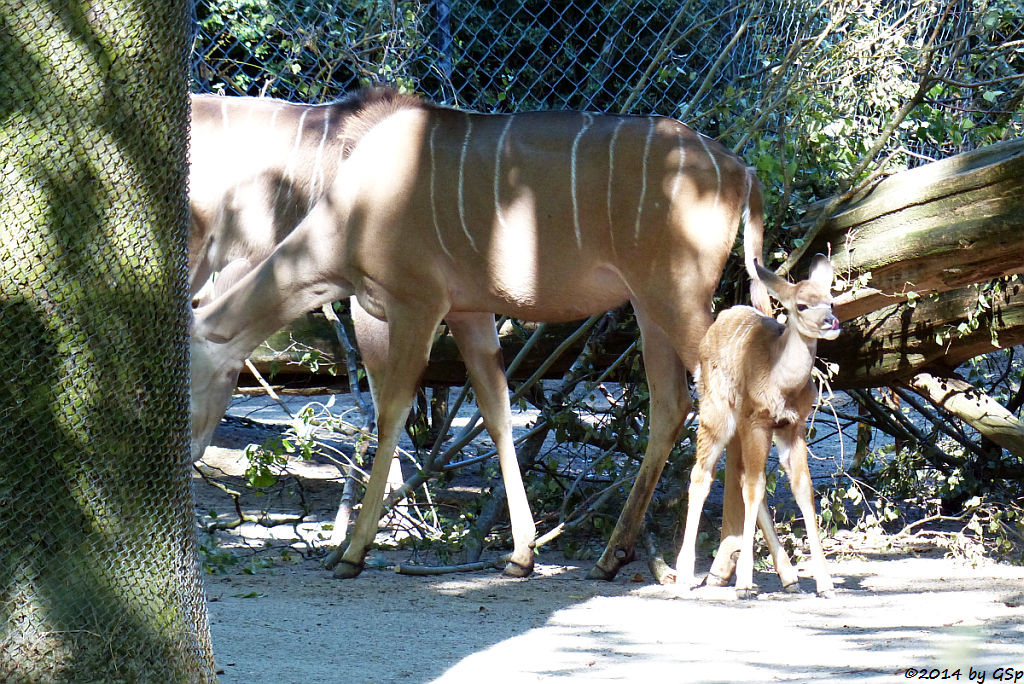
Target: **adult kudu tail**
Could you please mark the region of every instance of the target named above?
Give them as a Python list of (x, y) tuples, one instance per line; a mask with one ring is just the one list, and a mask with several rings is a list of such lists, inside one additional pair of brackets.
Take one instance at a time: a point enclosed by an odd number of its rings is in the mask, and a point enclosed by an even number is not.
[[(535, 529), (512, 445), (508, 397), (493, 325), (493, 312), (524, 319), (555, 322), (578, 319), (631, 301), (640, 325), (651, 398), (649, 447), (609, 546), (592, 574), (609, 579), (631, 556), (640, 521), (690, 406), (684, 370), (696, 367), (698, 346), (711, 321), (711, 300), (742, 220), (748, 272), (762, 251), (762, 202), (756, 176), (735, 155), (676, 121), (658, 117), (626, 117), (567, 112), (483, 115), (442, 108), (403, 96), (378, 95), (352, 113), (342, 129), (347, 145), (334, 173), (295, 228), (262, 263), (210, 304), (196, 310), (193, 331), (193, 455), (200, 456), (225, 408), (243, 360), (263, 339), (305, 311), (352, 294), (372, 317), (387, 324), (387, 344), (373, 373), (380, 439), (362, 509), (335, 575), (357, 575), (376, 531), (387, 472), (438, 322), (447, 318), (465, 360), (486, 425), (496, 444), (508, 495), (515, 548), (507, 572), (526, 575), (532, 570)], [(767, 297), (756, 278), (752, 288), (756, 304), (767, 307)]]

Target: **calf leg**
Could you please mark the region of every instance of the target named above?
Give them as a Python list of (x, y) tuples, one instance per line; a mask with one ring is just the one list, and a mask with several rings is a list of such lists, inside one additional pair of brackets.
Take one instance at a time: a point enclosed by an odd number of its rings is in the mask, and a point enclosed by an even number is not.
[(756, 596), (756, 586), (753, 581), (753, 554), (754, 532), (757, 519), (758, 509), (762, 504), (765, 486), (765, 463), (770, 445), (771, 431), (758, 426), (746, 425), (739, 428), (742, 453), (741, 491), (743, 500), (744, 512), (742, 541), (736, 567), (736, 588), (738, 598), (751, 598)]
[[(739, 441), (735, 437), (726, 450), (726, 473), (721, 542), (706, 582), (709, 586), (726, 586), (734, 572), (742, 540), (743, 506), (740, 488), (740, 471), (738, 463), (741, 457)], [(776, 570), (784, 589), (791, 593), (799, 592), (798, 576), (776, 533), (774, 521), (763, 496), (757, 515), (757, 524), (763, 535), (771, 553)]]
[(375, 538), (383, 506), (383, 498), (394, 453), (416, 391), (419, 379), (428, 360), (433, 334), (444, 312), (426, 313), (422, 305), (392, 304), (388, 309), (389, 344), (387, 365), (375, 380), (377, 399), (378, 445), (371, 470), (370, 479), (363, 496), (362, 505), (346, 550), (334, 570), (334, 577), (345, 578), (354, 577), (361, 572), (366, 554)]
[(513, 443), (511, 424), (511, 411), (500, 348), (495, 328), (493, 314), (449, 314), (445, 319), (459, 348), (469, 376), (485, 426), (496, 446), (505, 487), (514, 544), (514, 550), (504, 572), (508, 575), (522, 577), (531, 574), (534, 565), (533, 552), (536, 530)]
[(779, 433), (779, 442), (780, 462), (789, 479), (794, 498), (804, 519), (812, 561), (812, 571), (815, 578), (817, 594), (828, 599), (834, 596), (834, 586), (826, 566), (824, 554), (820, 540), (813, 495), (813, 486), (808, 468), (806, 442), (803, 435), (805, 427), (802, 421)]
[(742, 454), (738, 436), (733, 436), (726, 448), (726, 459), (721, 540), (720, 544), (706, 581), (709, 586), (726, 586), (735, 571), (736, 560), (739, 553), (742, 538), (743, 508), (740, 486), (740, 461)]
[(691, 588), (698, 584), (695, 576), (696, 544), (700, 515), (713, 481), (715, 467), (727, 439), (716, 431), (712, 426), (725, 425), (717, 417), (711, 405), (702, 406), (701, 422), (698, 431), (696, 458), (691, 470), (690, 481), (688, 492), (688, 506), (683, 539), (676, 565), (676, 583)]

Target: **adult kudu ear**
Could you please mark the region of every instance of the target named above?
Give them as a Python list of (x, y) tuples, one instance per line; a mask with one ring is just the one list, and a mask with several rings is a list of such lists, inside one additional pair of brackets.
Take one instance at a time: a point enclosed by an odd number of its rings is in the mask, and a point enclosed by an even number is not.
[(777, 275), (773, 272), (763, 267), (756, 258), (754, 264), (758, 277), (767, 288), (771, 294), (781, 301), (785, 301), (791, 296), (793, 285), (783, 278)]
[(834, 268), (827, 256), (819, 253), (813, 257), (808, 279), (825, 288), (830, 290), (833, 281), (834, 273)]

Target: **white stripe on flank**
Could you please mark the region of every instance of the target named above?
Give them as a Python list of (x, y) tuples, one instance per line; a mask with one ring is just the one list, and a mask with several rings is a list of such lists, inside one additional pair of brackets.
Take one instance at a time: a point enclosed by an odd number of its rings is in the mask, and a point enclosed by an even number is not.
[(292, 188), (294, 177), (294, 172), (295, 160), (301, 143), (304, 120), (311, 108), (307, 107), (303, 111), (299, 119), (294, 141), (285, 166), (284, 175), (286, 182), (278, 183), (273, 206), (277, 206), (280, 200), (281, 191), (287, 186), (288, 190), (288, 200), (292, 200)]
[(472, 118), (466, 115), (466, 130), (462, 144), (460, 158), (458, 184), (458, 207), (460, 220), (462, 229), (474, 251), (478, 251), (474, 241), (468, 229), (465, 212), (464, 197), (464, 191), (465, 163), (468, 150), (468, 145), (472, 129)]
[(573, 209), (574, 229), (578, 247), (582, 248), (582, 242), (579, 217), (579, 211), (577, 187), (577, 160), (579, 143), (582, 137), (590, 126), (592, 125), (593, 119), (592, 115), (584, 112), (583, 116), (584, 122), (580, 130), (575, 137), (571, 148), (570, 189)]
[(497, 144), (493, 187), (496, 218), (499, 224), (503, 227), (505, 226), (505, 221), (500, 198), (501, 161), (506, 137), (513, 121), (513, 116), (509, 115), (500, 135)]
[(634, 235), (635, 240), (639, 238), (642, 213), (647, 187), (647, 174), (649, 157), (651, 144), (655, 126), (654, 118), (652, 116), (649, 120), (648, 132), (646, 136), (642, 163), (641, 188), (637, 211)]
[(683, 176), (685, 161), (685, 147), (681, 129), (677, 129), (677, 147), (679, 154), (679, 158), (676, 176), (673, 182), (670, 198), (669, 197), (670, 205), (674, 203), (677, 195), (682, 176)]
[(301, 145), (304, 120), (312, 108), (311, 106), (304, 109), (299, 119), (298, 125), (292, 150), (289, 156), (288, 163), (286, 167), (285, 174), (286, 179), (291, 183), (294, 177), (294, 172), (295, 160)]
[(225, 131), (229, 128), (229, 124), (227, 106), (228, 105), (227, 98), (223, 98), (223, 100), (221, 103), (221, 107), (222, 125)]
[(714, 204), (714, 208), (717, 209), (721, 190), (721, 174), (719, 166), (713, 155), (705, 142), (705, 136), (698, 134), (698, 139), (713, 165), (716, 175), (717, 181), (716, 194)]
[(325, 188), (326, 183), (323, 165), (323, 153), (329, 130), (330, 114), (330, 109), (324, 110), (324, 123), (321, 137), (314, 160), (314, 171), (310, 193), (309, 204), (307, 212), (311, 210), (318, 197), (317, 188), (320, 187), (322, 193)]
[(609, 234), (611, 241), (612, 248), (614, 251), (614, 223), (612, 207), (613, 207), (613, 182), (615, 163), (615, 155), (614, 151), (616, 142), (621, 128), (626, 119), (620, 118), (615, 125), (609, 146), (608, 155), (608, 172), (607, 195), (606, 199)]
[(431, 128), (428, 145), (430, 158), (430, 198), (433, 223), (438, 240), (442, 249), (450, 259), (452, 256), (445, 244), (441, 234), (437, 209), (436, 194), (436, 174), (435, 151), (435, 135), (440, 121), (435, 121)]

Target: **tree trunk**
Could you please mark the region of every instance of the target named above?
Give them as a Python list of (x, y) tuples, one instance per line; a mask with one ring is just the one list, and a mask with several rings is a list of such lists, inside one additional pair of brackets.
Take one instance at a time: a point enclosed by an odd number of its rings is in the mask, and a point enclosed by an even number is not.
[(187, 69), (189, 22), (185, 4), (175, 1), (131, 2), (113, 0), (101, 3), (6, 2), (0, 5), (0, 80), (5, 90), (0, 127), (0, 372), (0, 635), (0, 682), (201, 682), (215, 679), (198, 554), (189, 452), (187, 312)]

